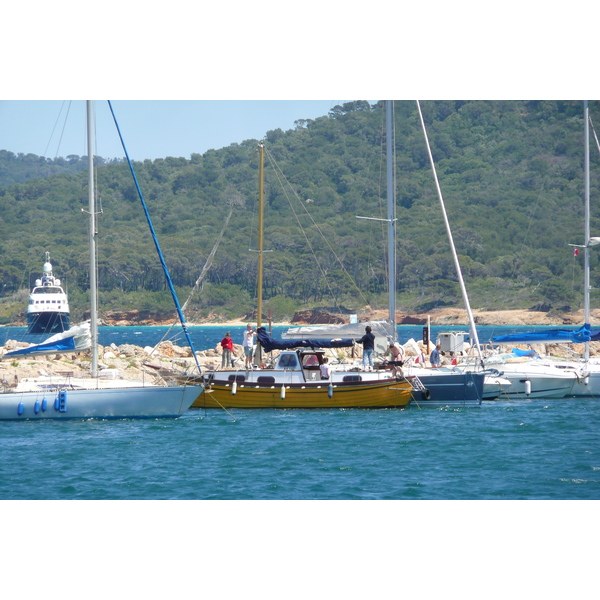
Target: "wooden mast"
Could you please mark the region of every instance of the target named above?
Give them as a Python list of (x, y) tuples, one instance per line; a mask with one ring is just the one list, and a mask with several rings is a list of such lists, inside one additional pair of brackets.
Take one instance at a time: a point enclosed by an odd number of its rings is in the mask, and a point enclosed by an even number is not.
[(264, 144), (259, 144), (259, 201), (258, 206), (259, 210), (258, 219), (258, 284), (257, 297), (257, 325), (259, 328), (262, 324), (262, 301), (263, 279), (263, 251), (264, 229)]
[[(258, 207), (259, 211), (258, 218), (258, 258), (257, 299), (257, 328), (262, 326), (262, 306), (263, 284), (263, 263), (264, 241), (264, 143), (259, 144), (259, 190)], [(255, 356), (257, 364), (262, 367), (262, 348), (258, 342)]]

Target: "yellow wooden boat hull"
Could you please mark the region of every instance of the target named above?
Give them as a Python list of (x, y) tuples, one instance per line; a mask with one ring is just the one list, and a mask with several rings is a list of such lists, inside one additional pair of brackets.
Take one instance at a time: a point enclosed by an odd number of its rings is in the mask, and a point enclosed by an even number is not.
[(306, 384), (294, 384), (286, 385), (284, 394), (280, 386), (258, 386), (254, 384), (237, 384), (234, 391), (231, 384), (210, 383), (191, 406), (197, 408), (406, 408), (411, 400), (412, 385), (404, 380), (399, 381), (389, 380), (383, 382), (333, 385), (333, 389), (325, 382), (320, 382), (316, 385)]

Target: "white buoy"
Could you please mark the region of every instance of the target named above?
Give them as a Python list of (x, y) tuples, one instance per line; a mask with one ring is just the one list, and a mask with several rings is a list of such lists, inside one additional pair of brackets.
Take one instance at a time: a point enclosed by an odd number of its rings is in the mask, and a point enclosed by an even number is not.
[(328, 388), (328, 397), (331, 398), (332, 398), (334, 390), (334, 388), (332, 382), (330, 382)]
[(235, 395), (237, 391), (237, 382), (234, 380), (232, 384), (231, 392), (233, 396), (234, 395)]
[(281, 399), (285, 399), (286, 395), (286, 391), (285, 386), (286, 385), (282, 384), (280, 392), (280, 397)]
[(525, 391), (526, 395), (530, 395), (531, 393), (531, 382), (530, 380), (526, 380), (525, 383)]

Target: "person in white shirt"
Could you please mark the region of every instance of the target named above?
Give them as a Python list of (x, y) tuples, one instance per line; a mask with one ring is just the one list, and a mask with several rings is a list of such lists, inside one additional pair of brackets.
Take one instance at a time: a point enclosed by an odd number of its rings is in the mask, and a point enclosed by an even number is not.
[(256, 330), (252, 328), (252, 327), (249, 323), (246, 329), (243, 333), (243, 341), (242, 345), (244, 350), (245, 360), (245, 365), (246, 369), (250, 368), (252, 361), (254, 346), (254, 338), (256, 334)]
[(324, 356), (322, 364), (320, 365), (321, 377), (322, 379), (326, 379), (326, 380), (330, 378), (330, 368), (328, 364), (328, 358)]

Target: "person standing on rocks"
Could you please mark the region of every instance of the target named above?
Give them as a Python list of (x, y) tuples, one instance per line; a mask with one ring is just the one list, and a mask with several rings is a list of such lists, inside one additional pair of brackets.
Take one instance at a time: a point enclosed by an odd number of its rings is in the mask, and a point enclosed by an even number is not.
[(221, 340), (222, 354), (222, 359), (221, 368), (223, 369), (228, 367), (232, 367), (232, 361), (233, 341), (231, 337), (229, 332), (226, 332), (225, 337)]

